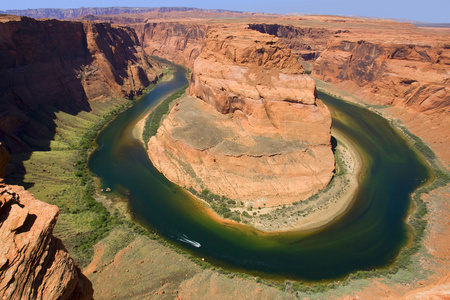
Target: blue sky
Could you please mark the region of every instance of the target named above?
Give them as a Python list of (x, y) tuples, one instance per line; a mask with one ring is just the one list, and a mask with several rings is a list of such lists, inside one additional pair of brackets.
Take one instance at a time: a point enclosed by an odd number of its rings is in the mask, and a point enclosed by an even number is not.
[(2, 0), (0, 4), (0, 10), (15, 9), (38, 8), (77, 8), (81, 6), (88, 7), (99, 7), (116, 6), (139, 7), (182, 6), (204, 8), (218, 8), (232, 10), (257, 12), (272, 13), (302, 13), (363, 16), (374, 17), (407, 19), (420, 21), (440, 23), (450, 23), (450, 0), (373, 0), (369, 1), (363, 0), (254, 0), (247, 1), (241, 0), (229, 0), (222, 2), (207, 0), (192, 0), (188, 1), (170, 0), (64, 0), (15, 0), (14, 1)]

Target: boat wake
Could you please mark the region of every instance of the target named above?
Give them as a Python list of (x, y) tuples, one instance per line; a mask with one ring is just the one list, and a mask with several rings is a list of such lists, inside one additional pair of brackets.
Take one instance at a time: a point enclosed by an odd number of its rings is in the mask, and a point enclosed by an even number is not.
[(184, 242), (198, 248), (201, 247), (201, 244), (195, 241), (191, 240), (184, 234), (183, 234), (177, 238), (179, 241)]

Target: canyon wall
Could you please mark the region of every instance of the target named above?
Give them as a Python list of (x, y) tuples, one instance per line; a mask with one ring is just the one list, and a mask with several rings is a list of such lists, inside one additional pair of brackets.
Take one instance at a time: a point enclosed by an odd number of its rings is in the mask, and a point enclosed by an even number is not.
[(0, 21), (0, 126), (1, 140), (11, 153), (26, 151), (39, 148), (39, 143), (32, 142), (51, 139), (54, 132), (54, 112), (59, 110), (74, 114), (83, 110), (90, 111), (89, 101), (103, 101), (111, 97), (124, 97), (131, 98), (142, 93), (146, 86), (156, 81), (161, 72), (161, 67), (143, 51), (133, 30), (129, 28), (100, 23), (48, 20), (40, 21), (24, 17), (1, 16)]
[(160, 22), (158, 23), (149, 23), (132, 25), (136, 32), (143, 47), (147, 54), (159, 56), (185, 66), (192, 67), (194, 61), (202, 51), (204, 36), (207, 29), (207, 25), (190, 22)]
[(448, 46), (431, 45), (420, 43), (415, 44), (391, 43), (375, 43), (363, 40), (353, 41), (338, 39), (333, 39), (328, 44), (326, 49), (316, 61), (312, 75), (322, 80), (333, 84), (350, 81), (368, 93), (368, 97), (373, 94), (372, 100), (384, 104), (397, 104), (401, 103), (421, 112), (433, 110), (437, 111), (446, 110), (450, 105), (450, 44)]
[(450, 166), (450, 154), (447, 150), (450, 146), (450, 119), (448, 115), (450, 108), (450, 32), (445, 29), (430, 29), (418, 28), (410, 24), (384, 20), (372, 20), (342, 17), (312, 16), (297, 18), (292, 17), (287, 20), (279, 20), (281, 24), (273, 23), (255, 23), (248, 25), (251, 29), (279, 37), (297, 55), (304, 65), (312, 68), (313, 77), (332, 84), (339, 89), (356, 96), (366, 103), (385, 106), (384, 112), (386, 117), (400, 120), (409, 130), (427, 143), (445, 165)]
[(243, 201), (247, 205), (268, 207), (303, 200), (325, 187), (331, 180), (334, 168), (334, 159), (330, 142), (331, 115), (326, 106), (316, 98), (314, 81), (307, 76), (295, 57), (278, 38), (247, 29), (243, 26), (227, 26), (208, 30), (203, 51), (194, 63), (190, 85), (190, 94), (173, 108), (156, 135), (149, 141), (149, 154), (154, 164), (166, 177), (180, 185), (201, 191), (206, 188), (216, 194)]
[(327, 46), (327, 41), (333, 34), (342, 32), (338, 30), (335, 32), (324, 28), (304, 27), (298, 27), (290, 25), (272, 24), (263, 23), (259, 24), (255, 23), (256, 24), (249, 24), (249, 28), (257, 31), (279, 37), (281, 41), (289, 47), (293, 54), (306, 61), (315, 60)]
[(387, 105), (386, 116), (401, 120), (412, 132), (420, 137), (428, 144), (448, 167), (450, 163), (449, 142), (450, 119), (448, 115), (450, 111), (450, 44), (446, 44), (438, 39), (431, 41), (420, 39), (406, 43), (398, 41), (392, 42), (385, 42), (365, 40), (339, 39), (335, 38), (329, 41), (326, 49), (315, 62), (312, 76), (335, 85), (357, 96), (369, 104)]

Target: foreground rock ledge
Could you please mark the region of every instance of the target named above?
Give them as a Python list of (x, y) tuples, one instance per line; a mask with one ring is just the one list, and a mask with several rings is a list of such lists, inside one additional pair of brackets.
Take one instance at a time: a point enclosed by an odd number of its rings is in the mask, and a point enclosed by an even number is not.
[(20, 186), (8, 186), (0, 182), (0, 238), (2, 245), (0, 249), (0, 299), (92, 299), (92, 285), (77, 267), (60, 240), (51, 235), (59, 212), (57, 207), (37, 200)]
[(334, 160), (330, 140), (331, 116), (328, 109), (316, 96), (315, 83), (305, 73), (298, 61), (278, 38), (250, 30), (240, 26), (211, 29), (207, 34), (204, 49), (194, 64), (190, 86), (190, 96), (173, 108), (156, 135), (149, 141), (149, 155), (155, 166), (170, 180), (180, 185), (200, 191), (207, 189), (216, 194), (243, 201), (247, 205), (268, 207), (296, 202), (307, 198), (327, 186), (333, 176)]

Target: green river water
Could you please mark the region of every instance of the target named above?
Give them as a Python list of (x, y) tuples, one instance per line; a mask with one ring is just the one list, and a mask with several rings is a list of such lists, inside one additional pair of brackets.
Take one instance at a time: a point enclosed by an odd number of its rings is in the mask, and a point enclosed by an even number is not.
[(151, 230), (155, 230), (164, 238), (195, 255), (224, 268), (265, 276), (313, 281), (339, 278), (357, 270), (368, 270), (390, 265), (408, 240), (408, 230), (405, 220), (410, 202), (410, 194), (431, 176), (429, 169), (408, 144), (383, 118), (365, 109), (344, 102), (322, 93), (318, 95), (333, 113), (333, 126), (348, 137), (360, 150), (365, 160), (365, 168), (355, 200), (346, 213), (328, 225), (316, 230), (305, 232), (265, 233), (245, 225), (222, 223), (210, 217), (202, 205), (195, 201), (181, 188), (169, 182), (152, 165), (141, 142), (133, 138), (131, 133), (134, 126), (159, 100), (166, 97), (187, 83), (183, 69), (177, 66), (173, 81), (159, 83), (156, 88), (108, 125), (97, 137), (98, 148), (89, 159), (90, 170), (102, 179), (102, 186), (126, 191), (130, 208), (136, 220)]

